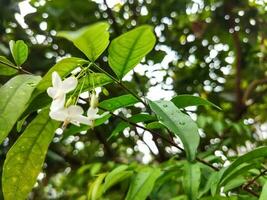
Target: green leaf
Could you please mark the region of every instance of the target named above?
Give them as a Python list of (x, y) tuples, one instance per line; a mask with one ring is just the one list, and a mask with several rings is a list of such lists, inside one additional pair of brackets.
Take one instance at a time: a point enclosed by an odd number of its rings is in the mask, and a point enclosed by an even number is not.
[(141, 169), (133, 179), (131, 182), (130, 187), (129, 189), (125, 200), (145, 200), (152, 190), (154, 186), (155, 182), (160, 175), (161, 173), (160, 169), (156, 168), (157, 169), (149, 168), (143, 168), (145, 169)]
[(76, 68), (85, 64), (89, 62), (80, 58), (72, 57), (69, 58), (66, 58), (61, 60), (52, 67), (45, 75), (37, 86), (36, 89), (38, 91), (38, 95), (41, 92), (45, 91), (46, 89), (52, 85), (52, 74), (55, 70), (61, 77), (64, 77), (71, 73), (71, 71), (72, 71)]
[(165, 126), (161, 123), (157, 121), (156, 122), (152, 122), (147, 124), (146, 127), (146, 128), (151, 129), (165, 129)]
[(134, 104), (139, 102), (134, 96), (130, 94), (125, 94), (127, 95), (124, 95), (105, 100), (99, 103), (99, 107), (103, 108), (110, 111), (113, 111), (117, 109), (122, 107), (126, 107), (134, 105)]
[(22, 200), (26, 199), (29, 193), (32, 189), (36, 181), (38, 174), (39, 174), (43, 164), (48, 147), (53, 138), (55, 131), (59, 124), (59, 123), (51, 120), (48, 115), (49, 110), (42, 110), (38, 115), (28, 126), (12, 147), (8, 152), (4, 165), (3, 170), (2, 182), (3, 188), (3, 192), (5, 200)]
[(88, 196), (88, 200), (95, 200), (99, 199), (102, 195), (103, 191), (103, 187), (102, 183), (106, 175), (106, 173), (101, 173), (103, 174), (99, 174), (97, 178), (90, 186)]
[(121, 165), (113, 170), (106, 176), (104, 184), (104, 192), (108, 190), (111, 187), (120, 182), (121, 182), (127, 178), (128, 178), (134, 173), (131, 171), (127, 171), (128, 167), (127, 165)]
[(235, 188), (239, 187), (244, 184), (244, 183), (248, 180), (243, 177), (239, 176), (240, 177), (236, 177), (228, 182), (224, 187), (223, 190), (225, 192), (227, 192)]
[[(16, 74), (19, 71), (15, 69), (13, 69), (16, 68), (16, 66), (10, 61), (5, 57), (4, 56), (0, 56), (0, 75), (8, 76)], [(14, 66), (13, 67), (15, 68), (10, 67), (10, 66)]]
[(244, 163), (250, 163), (256, 159), (264, 157), (267, 157), (267, 147), (262, 147), (255, 149), (250, 152), (247, 153), (239, 157), (226, 169), (222, 175), (221, 182), (223, 182), (228, 176), (230, 174), (239, 166)]
[(57, 34), (57, 36), (66, 38), (67, 39), (73, 42), (75, 46), (85, 54), (89, 59), (89, 60), (94, 61), (102, 54), (107, 47), (109, 43), (109, 34), (108, 30), (109, 28), (109, 24), (105, 22), (101, 22), (85, 27), (84, 27), (76, 31), (62, 31)]
[(193, 161), (195, 158), (200, 139), (199, 137), (198, 128), (195, 122), (187, 115), (181, 112), (175, 105), (175, 104), (170, 101), (149, 101), (149, 104), (151, 108), (156, 114), (158, 117), (159, 121), (163, 124), (171, 131), (179, 137), (183, 143), (187, 157), (189, 161)]
[(267, 198), (267, 181), (265, 181), (264, 185), (263, 185), (261, 194), (260, 195), (259, 200), (266, 200)]
[(77, 90), (78, 92), (83, 85), (82, 92), (89, 91), (97, 87), (100, 87), (110, 83), (114, 81), (104, 73), (91, 73), (91, 74), (85, 77), (80, 80), (79, 79), (79, 83), (77, 87), (78, 88)]
[(178, 108), (184, 108), (190, 106), (198, 106), (203, 105), (212, 106), (220, 110), (222, 109), (209, 101), (200, 97), (191, 95), (186, 95), (186, 94), (184, 95), (179, 95), (175, 97), (171, 100)]
[(11, 53), (14, 59), (16, 64), (19, 66), (21, 66), (26, 60), (28, 56), (28, 46), (23, 42), (25, 41), (20, 40), (16, 41), (16, 42), (12, 40), (9, 43)]
[(5, 139), (20, 116), (26, 108), (27, 104), (36, 85), (40, 80), (40, 76), (26, 75), (19, 75), (9, 80), (5, 85), (0, 88), (0, 140), (0, 144)]
[(183, 184), (184, 182), (184, 188), (186, 192), (188, 197), (190, 200), (194, 200), (197, 199), (199, 186), (200, 186), (201, 176), (200, 165), (199, 167), (198, 163), (189, 163), (189, 162), (185, 164), (184, 169), (185, 170), (184, 179)]
[[(145, 122), (155, 120), (155, 117), (151, 116), (152, 115), (144, 114), (140, 113), (140, 114), (133, 115), (132, 117), (128, 118), (129, 121), (135, 123), (141, 122)], [(121, 132), (126, 128), (132, 125), (130, 125), (130, 124), (124, 121), (120, 122), (112, 132), (108, 139), (109, 141), (109, 139), (117, 137), (119, 134)]]
[(109, 52), (108, 59), (109, 64), (112, 69), (115, 73), (119, 79), (121, 79), (140, 62), (143, 58), (147, 54), (151, 51), (155, 44), (156, 39), (155, 38), (152, 27), (147, 25), (143, 25), (128, 32), (114, 39), (111, 43), (108, 52)]

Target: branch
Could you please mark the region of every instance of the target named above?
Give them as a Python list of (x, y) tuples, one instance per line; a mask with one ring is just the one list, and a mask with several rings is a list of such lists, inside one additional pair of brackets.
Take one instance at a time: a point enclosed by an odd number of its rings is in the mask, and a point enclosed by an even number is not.
[(24, 73), (33, 75), (34, 74), (26, 70), (21, 67), (19, 67), (12, 65), (9, 64), (0, 60), (0, 63), (8, 66), (9, 67), (17, 70)]
[(117, 23), (112, 11), (109, 7), (106, 0), (104, 0), (104, 3), (107, 8), (107, 13), (110, 19), (112, 20), (113, 24), (114, 31), (118, 37), (119, 34), (120, 36), (120, 30)]
[(262, 79), (256, 80), (254, 80), (248, 87), (244, 94), (243, 99), (243, 103), (248, 106), (247, 100), (248, 101), (250, 97), (253, 92), (257, 87), (257, 86), (265, 84), (267, 84), (267, 77)]

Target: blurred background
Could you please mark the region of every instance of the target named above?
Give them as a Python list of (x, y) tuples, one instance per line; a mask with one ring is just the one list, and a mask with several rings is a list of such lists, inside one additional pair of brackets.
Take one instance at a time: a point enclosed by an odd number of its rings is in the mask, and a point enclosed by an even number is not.
[[(31, 0), (27, 1), (5, 0), (0, 0), (0, 54), (12, 59), (7, 45), (10, 40), (24, 40), (30, 48), (29, 60), (24, 64), (24, 68), (36, 74), (44, 75), (58, 60), (68, 56), (86, 57), (68, 41), (55, 36), (57, 32), (63, 30), (75, 30), (98, 21), (108, 21), (111, 26), (110, 30), (112, 39), (137, 26), (144, 24), (149, 24), (154, 27), (154, 31), (157, 37), (157, 43), (153, 50), (124, 80), (127, 86), (140, 95), (154, 100), (161, 99), (170, 99), (177, 94), (191, 94), (203, 97), (221, 107), (222, 111), (206, 107), (190, 107), (186, 110), (199, 125), (201, 137), (201, 144), (199, 148), (200, 155), (219, 167), (228, 165), (230, 156), (239, 155), (258, 146), (266, 144), (267, 132), (267, 62), (267, 0), (261, 0), (110, 0)], [(87, 132), (67, 131), (63, 133), (59, 131), (50, 147), (44, 168), (31, 195), (31, 199), (75, 199), (82, 198), (87, 192), (87, 186), (96, 174), (110, 170), (117, 163), (135, 163), (148, 164), (163, 163), (175, 155), (180, 155), (178, 149), (170, 146), (157, 138), (153, 138), (151, 134), (134, 128), (126, 128), (117, 138), (108, 141), (107, 139), (120, 121), (112, 117), (106, 124)], [(7, 151), (19, 135), (15, 130), (0, 147), (0, 161), (1, 169)], [(119, 87), (113, 84), (105, 86), (110, 95), (101, 95), (101, 100), (125, 94)], [(137, 105), (128, 109), (119, 109), (116, 113), (128, 117), (141, 111), (141, 107)], [(108, 70), (106, 51), (103, 56), (97, 61), (102, 67)], [(115, 199), (120, 190), (114, 190), (110, 199)], [(9, 77), (0, 77), (0, 84), (5, 83)], [(171, 189), (166, 189), (166, 193), (172, 193)]]

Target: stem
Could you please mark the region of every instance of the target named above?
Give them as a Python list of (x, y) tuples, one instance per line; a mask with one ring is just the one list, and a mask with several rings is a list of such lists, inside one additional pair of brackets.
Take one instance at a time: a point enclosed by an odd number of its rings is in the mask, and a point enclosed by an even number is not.
[(18, 66), (11, 65), (7, 63), (3, 62), (0, 60), (0, 63), (8, 66), (9, 67), (17, 70), (27, 74), (33, 75), (34, 74), (26, 70), (21, 67), (16, 67)]
[[(186, 151), (174, 142), (164, 137), (160, 134), (159, 133), (142, 126), (130, 121), (130, 120), (119, 115), (117, 115), (111, 112), (106, 109), (100, 107), (98, 107), (104, 111), (109, 111), (112, 116), (117, 117), (126, 122), (129, 123), (129, 124), (142, 129), (151, 133), (153, 134), (151, 135), (155, 135), (160, 138), (164, 141), (174, 146), (180, 150), (180, 151), (184, 152)], [(215, 167), (206, 161), (202, 159), (197, 157), (196, 160), (199, 162), (203, 163), (203, 164), (208, 166), (215, 170), (215, 171), (219, 171), (220, 170), (216, 167)]]
[(105, 74), (110, 78), (122, 88), (126, 91), (131, 94), (137, 99), (147, 108), (149, 108), (149, 107), (146, 102), (142, 99), (136, 94), (125, 86), (120, 80), (118, 80), (107, 72), (100, 67), (94, 63), (93, 62), (94, 67), (100, 71)]

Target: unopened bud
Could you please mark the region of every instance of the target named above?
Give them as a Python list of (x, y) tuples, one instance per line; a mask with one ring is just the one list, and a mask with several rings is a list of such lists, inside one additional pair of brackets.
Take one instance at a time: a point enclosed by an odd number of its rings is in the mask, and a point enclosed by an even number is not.
[(97, 96), (95, 92), (93, 92), (91, 96), (90, 105), (90, 107), (95, 108), (97, 107), (99, 102), (98, 101), (98, 94)]

